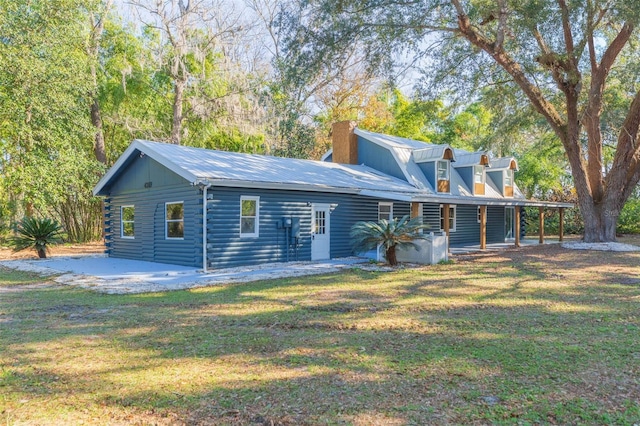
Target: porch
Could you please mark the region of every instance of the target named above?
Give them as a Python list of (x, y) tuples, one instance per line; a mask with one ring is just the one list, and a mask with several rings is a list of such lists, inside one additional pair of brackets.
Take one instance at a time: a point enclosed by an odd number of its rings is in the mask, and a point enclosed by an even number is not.
[[(484, 249), (478, 244), (474, 245), (452, 246), (449, 247), (449, 253), (452, 255), (457, 255), (478, 252), (495, 251), (499, 251), (516, 248), (515, 241), (507, 241), (509, 242), (486, 244)], [(519, 240), (519, 247), (532, 246), (541, 244), (538, 236), (528, 236)], [(561, 239), (557, 236), (552, 236), (550, 237), (545, 237), (543, 244), (561, 244), (565, 238)]]

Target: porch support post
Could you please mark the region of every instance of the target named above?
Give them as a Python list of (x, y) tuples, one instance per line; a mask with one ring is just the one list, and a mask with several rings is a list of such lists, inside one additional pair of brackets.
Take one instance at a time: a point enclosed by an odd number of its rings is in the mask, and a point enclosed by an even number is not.
[(515, 206), (515, 238), (515, 248), (520, 247), (520, 243), (521, 221), (521, 213), (520, 211), (521, 207), (519, 206)]
[(486, 250), (486, 236), (487, 214), (487, 206), (485, 205), (481, 205), (480, 208), (480, 249), (484, 250), (485, 248)]
[(564, 208), (560, 206), (559, 211), (559, 242), (563, 242), (564, 226)]
[(443, 228), (447, 238), (447, 253), (449, 250), (449, 235), (450, 237), (449, 221), (450, 217), (449, 216), (449, 204), (443, 204)]
[(544, 207), (539, 207), (539, 244), (544, 244)]
[(410, 217), (413, 218), (421, 216), (420, 211), (420, 203), (415, 202), (411, 202), (410, 211)]

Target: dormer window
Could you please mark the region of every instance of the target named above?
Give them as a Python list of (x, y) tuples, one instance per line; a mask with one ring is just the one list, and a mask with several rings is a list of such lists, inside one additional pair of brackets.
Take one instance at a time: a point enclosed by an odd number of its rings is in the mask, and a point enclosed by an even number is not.
[(504, 196), (512, 197), (513, 195), (514, 170), (512, 169), (508, 169), (504, 171), (505, 175), (504, 176)]
[(481, 165), (476, 165), (473, 167), (474, 177), (474, 195), (485, 195), (485, 183), (486, 179), (485, 174), (485, 166)]
[(449, 184), (450, 176), (450, 162), (445, 160), (440, 160), (442, 161), (437, 161), (437, 191), (439, 192), (450, 193), (450, 182)]

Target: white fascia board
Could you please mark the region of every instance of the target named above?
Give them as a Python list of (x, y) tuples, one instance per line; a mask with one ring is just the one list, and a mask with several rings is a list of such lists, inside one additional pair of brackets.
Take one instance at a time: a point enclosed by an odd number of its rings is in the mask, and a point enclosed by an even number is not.
[(138, 149), (139, 149), (137, 145), (135, 140), (123, 153), (116, 162), (99, 181), (96, 185), (92, 192), (95, 197), (127, 161), (130, 156)]
[(415, 180), (411, 175), (408, 170), (405, 163), (401, 161), (396, 150), (397, 149), (404, 149), (411, 150), (408, 148), (398, 148), (390, 147), (389, 150), (392, 154), (396, 162), (400, 168), (408, 183), (415, 184)]
[(333, 148), (331, 148), (324, 154), (323, 154), (320, 160), (321, 161), (326, 161), (329, 156), (333, 154)]
[(369, 190), (361, 190), (360, 195), (374, 198), (378, 198), (390, 200), (397, 201), (411, 202), (414, 197), (410, 194), (383, 191)]
[(201, 184), (206, 185), (210, 185), (213, 187), (227, 187), (248, 188), (263, 189), (286, 190), (317, 192), (343, 193), (346, 194), (357, 194), (362, 190), (358, 188), (344, 187), (333, 187), (325, 185), (296, 184), (294, 183), (268, 182), (246, 181), (241, 180), (219, 179), (213, 179), (201, 178), (203, 179), (198, 179), (193, 183), (197, 185)]
[(97, 196), (100, 192), (130, 159), (132, 155), (141, 155), (136, 153), (138, 152), (148, 156), (166, 167), (189, 182), (194, 184), (197, 179), (196, 176), (188, 172), (162, 155), (158, 153), (140, 140), (136, 139), (128, 147), (114, 164), (100, 180), (93, 189), (93, 196)]

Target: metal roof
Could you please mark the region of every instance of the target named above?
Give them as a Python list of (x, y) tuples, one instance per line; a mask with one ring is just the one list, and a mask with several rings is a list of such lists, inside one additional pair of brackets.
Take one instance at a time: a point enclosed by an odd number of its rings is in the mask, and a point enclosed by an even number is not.
[[(94, 195), (108, 195), (110, 185), (139, 155), (146, 155), (180, 176), (193, 185), (206, 184), (218, 186), (294, 190), (358, 194), (371, 197), (401, 201), (483, 205), (527, 205), (557, 207), (573, 207), (567, 203), (550, 203), (525, 200), (518, 189), (514, 199), (503, 197), (487, 175), (486, 196), (474, 196), (456, 171), (451, 169), (451, 194), (435, 193), (421, 170), (411, 157), (413, 147), (402, 144), (405, 138), (377, 138), (378, 143), (390, 149), (409, 182), (385, 174), (364, 165), (351, 165), (322, 161), (305, 160), (211, 150), (142, 140), (135, 140), (93, 189)], [(368, 132), (355, 130), (364, 138)], [(411, 141), (413, 145), (424, 143)]]
[(510, 169), (511, 167), (511, 162), (514, 161), (516, 165), (515, 171), (519, 170), (518, 169), (518, 165), (517, 160), (513, 157), (497, 157), (499, 158), (494, 158), (490, 160), (491, 168), (493, 170)]
[(435, 161), (444, 159), (446, 151), (449, 150), (452, 155), (452, 159), (449, 161), (456, 162), (456, 155), (453, 149), (447, 144), (441, 145), (430, 145), (425, 148), (415, 149), (413, 151), (413, 158), (416, 163), (421, 163)]
[[(481, 165), (482, 157), (485, 156), (488, 160), (489, 158), (488, 152), (484, 151), (472, 152), (468, 152), (460, 150), (454, 150), (456, 157), (456, 162), (451, 165), (456, 168), (463, 167), (467, 167), (475, 165)], [(492, 167), (490, 159), (488, 167)]]
[(357, 128), (354, 131), (355, 134), (375, 143), (383, 144), (387, 146), (392, 146), (400, 148), (405, 148), (418, 149), (425, 148), (433, 145), (428, 143), (400, 137), (397, 136), (387, 135), (371, 132)]
[(110, 182), (122, 172), (124, 166), (141, 153), (148, 156), (174, 172), (192, 184), (211, 184), (221, 186), (244, 186), (319, 191), (358, 192), (362, 190), (371, 190), (383, 192), (417, 193), (421, 191), (404, 181), (377, 171), (369, 167), (360, 165), (349, 165), (318, 161), (294, 159), (262, 155), (245, 154), (212, 150), (139, 140), (135, 140), (120, 158), (95, 187), (94, 194), (103, 195)]

